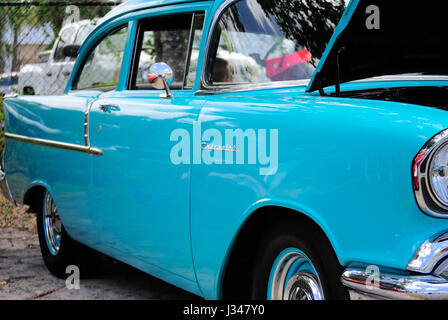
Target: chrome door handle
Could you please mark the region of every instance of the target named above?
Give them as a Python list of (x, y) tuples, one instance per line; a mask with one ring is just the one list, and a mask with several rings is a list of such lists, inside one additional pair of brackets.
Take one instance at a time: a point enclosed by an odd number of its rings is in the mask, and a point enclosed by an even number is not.
[(106, 113), (112, 111), (119, 111), (120, 109), (117, 105), (105, 104), (104, 105), (100, 105), (100, 109), (104, 112)]

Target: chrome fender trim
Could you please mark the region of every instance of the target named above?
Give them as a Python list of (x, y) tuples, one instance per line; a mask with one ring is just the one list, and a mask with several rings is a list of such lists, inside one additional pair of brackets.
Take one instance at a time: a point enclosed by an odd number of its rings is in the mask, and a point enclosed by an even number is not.
[(90, 154), (94, 155), (99, 156), (103, 155), (103, 151), (99, 149), (91, 147), (92, 146), (74, 144), (62, 142), (51, 140), (36, 138), (20, 135), (9, 133), (5, 133), (5, 138), (26, 143), (43, 146), (61, 149), (73, 151)]
[(407, 270), (421, 273), (426, 274), (432, 273), (434, 268), (437, 264), (448, 256), (448, 233), (444, 233), (433, 240), (426, 240), (419, 248), (407, 266)]

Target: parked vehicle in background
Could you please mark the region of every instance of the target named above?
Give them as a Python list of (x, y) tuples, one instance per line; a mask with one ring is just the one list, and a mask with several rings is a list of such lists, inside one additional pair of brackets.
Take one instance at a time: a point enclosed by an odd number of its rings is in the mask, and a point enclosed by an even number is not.
[(39, 55), (38, 53), (40, 63), (44, 63), (48, 62), (51, 54), (52, 50), (47, 50), (39, 52)]
[(16, 72), (11, 72), (13, 73), (8, 73), (0, 74), (0, 95), (3, 96), (7, 94), (12, 93), (14, 88), (17, 88), (18, 84), (18, 73)]
[(32, 94), (41, 95), (62, 94), (64, 91), (71, 74), (73, 68), (76, 61), (76, 56), (71, 56), (66, 54), (67, 50), (63, 49), (72, 45), (72, 49), (79, 48), (86, 38), (94, 28), (98, 20), (83, 20), (78, 22), (67, 24), (61, 30), (50, 52), (46, 51), (39, 53), (39, 58), (43, 62), (23, 65), (20, 70), (18, 88), (23, 94), (32, 95)]

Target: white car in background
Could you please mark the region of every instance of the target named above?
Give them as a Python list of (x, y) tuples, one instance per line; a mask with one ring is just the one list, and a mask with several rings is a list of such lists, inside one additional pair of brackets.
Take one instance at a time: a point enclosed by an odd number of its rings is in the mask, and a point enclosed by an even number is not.
[(66, 25), (62, 28), (54, 45), (49, 54), (48, 58), (44, 58), (49, 61), (44, 62), (24, 65), (19, 71), (18, 90), (24, 94), (49, 95), (55, 95), (63, 93), (71, 74), (73, 68), (76, 61), (76, 57), (66, 56), (64, 53), (64, 47), (71, 46), (74, 50), (81, 45), (99, 21), (98, 20), (84, 20)]

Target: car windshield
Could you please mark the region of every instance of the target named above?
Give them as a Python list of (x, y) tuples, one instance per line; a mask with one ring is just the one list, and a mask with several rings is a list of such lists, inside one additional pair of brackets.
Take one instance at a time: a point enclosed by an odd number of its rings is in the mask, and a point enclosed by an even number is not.
[(210, 82), (215, 84), (222, 83), (258, 83), (306, 79), (310, 79), (341, 16), (345, 9), (346, 5), (344, 0), (317, 0), (313, 1), (297, 0), (240, 0), (226, 9), (220, 19), (215, 35), (216, 54), (209, 75)]
[(1, 78), (0, 81), (0, 86), (7, 86), (14, 85), (18, 83), (18, 76), (7, 76), (9, 77)]

